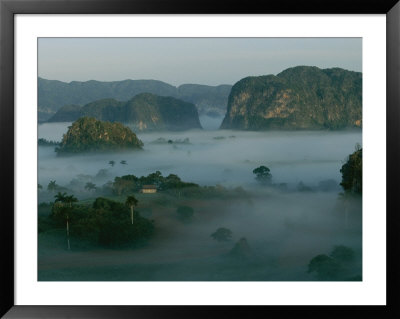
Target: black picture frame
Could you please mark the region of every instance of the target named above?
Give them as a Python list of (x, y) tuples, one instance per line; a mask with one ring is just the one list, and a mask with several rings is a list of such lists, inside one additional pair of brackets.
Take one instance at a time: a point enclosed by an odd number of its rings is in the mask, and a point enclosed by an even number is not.
[[(147, 318), (180, 317), (184, 318), (211, 317), (227, 317), (234, 313), (240, 317), (254, 316), (285, 317), (294, 317), (298, 318), (319, 316), (339, 318), (344, 318), (365, 315), (375, 318), (392, 318), (400, 316), (398, 303), (399, 267), (396, 250), (399, 239), (399, 226), (397, 192), (399, 154), (400, 120), (400, 80), (399, 68), (400, 46), (400, 3), (396, 0), (324, 0), (298, 0), (270, 1), (257, 2), (250, 0), (235, 3), (226, 1), (140, 0), (47, 0), (0, 0), (1, 37), (0, 112), (0, 177), (3, 187), (1, 193), (1, 219), (0, 240), (2, 253), (0, 278), (1, 302), (0, 314), (6, 318)], [(16, 306), (14, 299), (14, 144), (14, 14), (45, 14), (126, 14), (130, 13), (141, 14), (229, 14), (234, 13), (245, 14), (385, 14), (387, 22), (387, 109), (387, 142), (386, 165), (387, 186), (387, 306), (238, 306), (234, 307), (218, 306)], [(382, 215), (386, 212), (375, 212)]]

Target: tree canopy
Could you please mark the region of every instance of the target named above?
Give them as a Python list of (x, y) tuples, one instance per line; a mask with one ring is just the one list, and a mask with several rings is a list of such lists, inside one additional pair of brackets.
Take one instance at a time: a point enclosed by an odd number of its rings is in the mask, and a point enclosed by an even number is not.
[(140, 216), (139, 212), (135, 211), (135, 217), (132, 223), (129, 212), (129, 208), (123, 203), (118, 202), (98, 196), (91, 206), (81, 204), (70, 207), (66, 205), (55, 207), (53, 206), (51, 217), (59, 226), (63, 225), (67, 213), (69, 216), (71, 236), (78, 238), (87, 240), (97, 245), (113, 248), (136, 245), (150, 238), (153, 233), (154, 226), (151, 221)]
[(214, 240), (221, 241), (226, 241), (230, 240), (232, 236), (232, 232), (230, 229), (221, 227), (222, 228), (218, 228), (211, 236)]
[(152, 173), (146, 176), (137, 177), (137, 176), (131, 174), (118, 177), (115, 177), (113, 184), (113, 188), (115, 192), (119, 195), (128, 194), (139, 191), (144, 185), (155, 185), (157, 189), (162, 190), (174, 189), (178, 189), (190, 187), (198, 187), (198, 185), (193, 183), (183, 182), (178, 176), (174, 174), (170, 174), (166, 177), (162, 176), (161, 171), (157, 171), (154, 173)]
[(262, 166), (259, 167), (253, 170), (253, 174), (257, 175), (255, 176), (256, 180), (262, 183), (268, 183), (271, 181), (272, 177), (270, 170), (268, 167), (262, 165)]
[(340, 270), (341, 270), (340, 264), (333, 258), (324, 254), (320, 254), (312, 258), (308, 266), (308, 273), (316, 272), (318, 280), (332, 280), (337, 278)]
[[(94, 118), (88, 117), (82, 117), (74, 122), (68, 129), (59, 146), (55, 149), (58, 155), (97, 151), (105, 151), (127, 149), (142, 149), (143, 144), (129, 128), (119, 123), (115, 122), (115, 123), (99, 121)], [(113, 166), (112, 161), (108, 163)]]
[(344, 279), (349, 275), (349, 271), (355, 259), (355, 252), (349, 247), (341, 245), (338, 245), (333, 247), (332, 251), (329, 255), (323, 254), (318, 255), (311, 259), (308, 265), (308, 273), (315, 273), (318, 280), (340, 280)]
[(127, 197), (125, 204), (129, 207), (136, 206), (138, 202), (138, 200), (132, 195), (131, 195)]
[(342, 167), (340, 171), (342, 175), (342, 181), (340, 184), (346, 192), (356, 194), (362, 194), (362, 149), (358, 149), (349, 156), (346, 162)]

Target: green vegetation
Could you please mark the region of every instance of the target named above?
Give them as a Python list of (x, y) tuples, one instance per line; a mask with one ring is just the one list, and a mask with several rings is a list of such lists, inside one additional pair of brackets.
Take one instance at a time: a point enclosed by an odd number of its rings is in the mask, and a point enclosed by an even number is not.
[(64, 134), (61, 144), (56, 150), (58, 155), (73, 154), (85, 152), (118, 150), (129, 149), (142, 149), (143, 144), (129, 128), (124, 126), (120, 123), (103, 122), (89, 117), (83, 117), (74, 122), (69, 128), (66, 134)]
[(307, 66), (300, 66), (287, 69), (275, 76), (271, 75), (245, 78), (236, 83), (232, 88), (229, 98), (227, 113), (220, 128), (227, 129), (258, 130), (279, 129), (331, 129), (358, 128), (362, 126), (362, 74), (338, 68), (324, 69)]
[(67, 244), (68, 250), (70, 250), (70, 230), (69, 225), (70, 221), (70, 217), (72, 213), (72, 204), (78, 201), (77, 198), (72, 195), (68, 196), (64, 191), (64, 193), (58, 192), (55, 196), (55, 201), (53, 206), (52, 215), (56, 221), (66, 224)]
[[(104, 99), (95, 101), (81, 107), (79, 114), (74, 110), (75, 117), (74, 120), (84, 116), (92, 117), (98, 120), (115, 122), (128, 123), (133, 126), (135, 130), (183, 130), (197, 128), (201, 128), (197, 110), (194, 104), (190, 103), (171, 97), (163, 97), (148, 93), (142, 93), (135, 96), (126, 102), (122, 102), (112, 99)], [(49, 121), (55, 120), (60, 121), (64, 118), (71, 120), (71, 115), (65, 108), (61, 108)]]
[(315, 273), (318, 280), (324, 280), (328, 281), (339, 280), (361, 280), (361, 276), (352, 274), (352, 264), (355, 260), (355, 252), (351, 248), (341, 245), (338, 246), (335, 246), (329, 256), (325, 254), (321, 254), (316, 256), (312, 258), (308, 266), (308, 273)]
[[(84, 204), (85, 203), (73, 205), (77, 200), (73, 195), (69, 196), (65, 193), (57, 193), (54, 204), (42, 204), (42, 210), (46, 207), (50, 207), (49, 217), (39, 216), (39, 232), (52, 231), (66, 225), (67, 239), (67, 247), (71, 250), (71, 243), (74, 247), (74, 239), (81, 241), (83, 240), (95, 245), (110, 247), (115, 247), (134, 246), (141, 243), (150, 238), (153, 232), (154, 226), (152, 222), (140, 216), (139, 212), (133, 211), (131, 197), (127, 199), (128, 206), (112, 200), (100, 197), (95, 200), (92, 205)], [(131, 215), (129, 209), (129, 208), (131, 208)]]
[(168, 139), (168, 140), (162, 137), (161, 137), (149, 143), (156, 144), (190, 144), (190, 142), (189, 138), (180, 139), (176, 139), (174, 140)]
[(133, 226), (134, 218), (134, 207), (138, 204), (138, 200), (132, 195), (131, 195), (127, 197), (125, 204), (130, 208), (131, 212), (131, 222)]
[(340, 171), (342, 175), (342, 181), (340, 184), (347, 193), (358, 194), (362, 194), (362, 149), (356, 146), (356, 151), (349, 156), (346, 162), (342, 167)]
[(336, 245), (330, 255), (333, 258), (339, 261), (340, 262), (350, 262), (354, 261), (355, 257), (355, 253), (354, 252), (351, 248), (341, 245), (337, 246)]
[[(57, 192), (54, 196), (54, 203), (40, 203), (39, 208), (39, 224), (38, 229), (40, 233), (66, 229), (68, 247), (76, 247), (77, 243), (86, 242), (97, 245), (111, 247), (120, 247), (126, 245), (134, 245), (148, 239), (153, 230), (152, 222), (142, 218), (137, 210), (139, 200), (144, 202), (140, 208), (150, 216), (153, 210), (175, 212), (178, 219), (185, 223), (190, 222), (194, 215), (194, 208), (188, 204), (198, 205), (199, 201), (207, 198), (207, 202), (217, 199), (235, 198), (239, 197), (244, 198), (248, 195), (242, 188), (228, 189), (221, 186), (207, 186), (201, 187), (197, 184), (184, 182), (177, 175), (173, 174), (163, 177), (161, 172), (157, 171), (146, 176), (138, 177), (131, 175), (127, 175), (115, 178), (114, 182), (109, 182), (100, 187), (91, 182), (86, 182), (82, 185), (90, 193), (97, 196), (94, 201), (90, 197), (83, 201), (79, 201), (72, 195), (68, 195), (64, 190), (70, 191), (64, 187), (57, 185), (55, 180), (49, 182), (47, 198), (51, 193)], [(227, 229), (219, 229), (213, 237), (217, 240), (228, 240), (231, 236), (231, 231)], [(143, 194), (139, 192), (143, 185), (155, 185), (159, 191), (154, 194)], [(112, 199), (97, 195), (107, 193)], [(90, 179), (89, 175), (84, 175), (82, 181)], [(115, 231), (115, 237), (111, 236)]]
[(93, 204), (92, 208), (87, 210), (87, 216), (77, 221), (77, 225), (72, 229), (74, 234), (80, 237), (93, 240), (104, 246), (113, 247), (130, 246), (128, 245), (137, 244), (145, 240), (150, 238), (153, 232), (154, 226), (150, 221), (140, 216), (138, 211), (134, 213), (132, 222), (127, 206), (122, 203), (117, 202), (104, 198), (97, 198)]
[(234, 258), (237, 259), (247, 259), (252, 256), (252, 252), (249, 245), (248, 244), (247, 239), (243, 237), (237, 242), (229, 253), (229, 256)]
[(110, 183), (112, 194), (120, 196), (140, 192), (140, 191), (144, 185), (155, 185), (157, 189), (157, 192), (162, 192), (176, 197), (189, 198), (231, 198), (237, 196), (246, 197), (247, 193), (240, 187), (229, 189), (220, 185), (212, 186), (200, 186), (197, 184), (183, 181), (175, 174), (170, 174), (166, 177), (162, 176), (161, 172), (157, 171), (146, 176), (138, 177), (134, 175), (126, 175), (115, 178), (111, 185)]
[[(65, 192), (67, 190), (66, 188), (61, 186), (57, 184), (55, 180), (51, 180), (53, 181), (50, 181), (47, 187), (47, 191), (52, 192), (57, 192), (55, 191), (61, 192)], [(43, 187), (39, 184), (40, 186), (39, 188)]]
[(253, 170), (253, 174), (257, 175), (256, 176), (255, 179), (261, 183), (262, 183), (266, 184), (271, 182), (272, 176), (268, 167), (264, 166), (261, 166)]
[[(102, 196), (113, 197), (129, 196), (135, 194), (135, 196), (139, 195), (145, 185), (154, 185), (156, 189), (157, 193), (144, 195), (153, 197), (155, 201), (165, 200), (161, 198), (175, 198), (206, 199), (221, 198), (228, 199), (237, 197), (246, 198), (250, 195), (241, 187), (231, 188), (227, 188), (220, 185), (212, 186), (201, 186), (194, 183), (182, 181), (180, 177), (175, 174), (170, 174), (165, 177), (158, 171), (145, 176), (138, 177), (133, 174), (115, 177), (113, 181), (103, 182), (110, 176), (101, 170), (95, 176), (80, 174), (73, 178), (65, 187), (57, 184), (56, 181), (50, 181), (48, 186), (47, 191), (40, 191), (40, 201), (46, 201), (51, 200), (56, 192), (65, 192), (78, 194), (82, 198), (89, 198)], [(165, 196), (156, 196), (159, 194), (165, 194)], [(101, 180), (103, 184), (99, 184)]]
[(47, 190), (52, 192), (53, 191), (57, 190), (59, 187), (56, 183), (55, 179), (54, 181), (50, 181), (47, 187)]
[(158, 190), (169, 190), (174, 189), (176, 190), (184, 188), (193, 187), (199, 187), (197, 184), (184, 182), (175, 174), (171, 174), (164, 178), (159, 170), (154, 173), (152, 173), (147, 176), (137, 177), (134, 175), (127, 175), (119, 177), (115, 177), (113, 184), (113, 188), (116, 194), (120, 195), (127, 194), (140, 191), (144, 185), (155, 185)]
[(333, 258), (324, 254), (322, 254), (312, 258), (308, 266), (308, 273), (312, 273), (315, 272), (319, 280), (332, 280), (337, 279), (341, 270), (340, 264)]
[(60, 144), (59, 142), (51, 141), (47, 140), (43, 138), (39, 138), (38, 141), (38, 146), (56, 146)]
[(221, 227), (222, 228), (218, 228), (211, 236), (213, 239), (219, 241), (219, 242), (231, 240), (232, 235), (232, 231), (230, 229)]

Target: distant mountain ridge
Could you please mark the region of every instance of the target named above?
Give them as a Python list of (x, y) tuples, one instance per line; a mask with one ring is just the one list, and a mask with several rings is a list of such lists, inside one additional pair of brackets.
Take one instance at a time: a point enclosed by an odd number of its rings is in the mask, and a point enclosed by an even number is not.
[(75, 81), (68, 83), (60, 81), (43, 79), (38, 77), (38, 101), (39, 121), (46, 121), (63, 106), (68, 105), (82, 106), (88, 103), (102, 99), (111, 98), (121, 101), (125, 101), (140, 93), (150, 93), (162, 96), (171, 96), (196, 105), (199, 114), (216, 114), (221, 116), (225, 115), (228, 97), (232, 86), (228, 85), (211, 86), (195, 84), (186, 84), (176, 87), (164, 82), (155, 80), (129, 80), (109, 82), (96, 81), (92, 80), (83, 82)]
[(221, 125), (221, 129), (260, 130), (276, 129), (281, 130), (306, 129), (329, 129), (362, 128), (362, 73), (337, 68), (325, 69), (307, 66), (299, 66), (287, 69), (277, 75), (271, 75), (252, 77), (247, 77), (237, 82), (232, 88), (228, 101), (227, 113)]
[(201, 125), (199, 119), (197, 110), (194, 104), (171, 97), (158, 96), (154, 94), (146, 93), (141, 93), (127, 101), (123, 102), (112, 99), (103, 99), (89, 103), (83, 106), (73, 105), (68, 105), (63, 107), (53, 116), (49, 120), (49, 122), (71, 122), (83, 117), (92, 117), (100, 121), (119, 122), (129, 124), (137, 131), (152, 130), (176, 130), (201, 129)]

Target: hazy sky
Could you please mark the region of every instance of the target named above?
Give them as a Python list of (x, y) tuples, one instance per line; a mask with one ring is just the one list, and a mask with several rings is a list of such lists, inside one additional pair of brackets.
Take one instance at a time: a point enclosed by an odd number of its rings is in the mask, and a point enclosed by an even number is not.
[(40, 38), (38, 53), (38, 76), (48, 79), (68, 82), (93, 80), (106, 81), (116, 81), (128, 79), (151, 79), (160, 80), (175, 85), (191, 83), (215, 85), (220, 84), (233, 84), (244, 77), (254, 75), (276, 74), (289, 67), (304, 65), (316, 66), (322, 68), (339, 67), (355, 71), (362, 71), (362, 38), (356, 38)]

